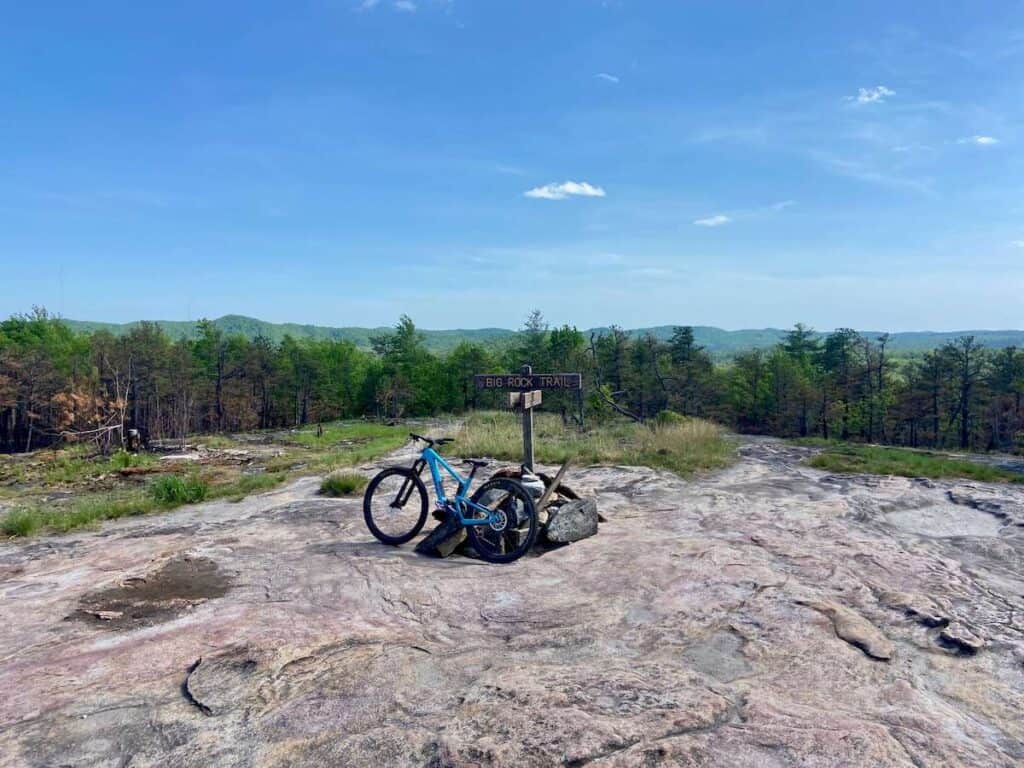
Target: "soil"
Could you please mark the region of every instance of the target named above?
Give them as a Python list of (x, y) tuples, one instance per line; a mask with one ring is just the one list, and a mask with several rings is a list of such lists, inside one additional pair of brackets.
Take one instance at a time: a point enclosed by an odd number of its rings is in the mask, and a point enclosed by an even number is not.
[(83, 595), (77, 610), (71, 617), (114, 630), (137, 628), (159, 623), (191, 609), (207, 600), (225, 595), (230, 585), (230, 580), (222, 574), (214, 560), (185, 555), (173, 558), (158, 568), (143, 575), (125, 577), (119, 585)]

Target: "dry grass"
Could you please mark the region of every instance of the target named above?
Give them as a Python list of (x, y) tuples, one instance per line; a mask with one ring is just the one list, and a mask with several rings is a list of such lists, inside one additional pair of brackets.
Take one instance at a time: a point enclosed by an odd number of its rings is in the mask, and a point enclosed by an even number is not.
[[(566, 427), (557, 415), (539, 413), (535, 415), (534, 430), (535, 458), (542, 463), (560, 463), (570, 457), (581, 464), (614, 464), (637, 465), (665, 468), (684, 476), (727, 466), (734, 458), (734, 447), (719, 426), (703, 420), (686, 418), (680, 423), (644, 425), (621, 421), (596, 426), (581, 432), (572, 426)], [(519, 416), (503, 412), (482, 412), (469, 416), (457, 434), (453, 452), (463, 456), (486, 456), (513, 461), (522, 460), (522, 431)]]

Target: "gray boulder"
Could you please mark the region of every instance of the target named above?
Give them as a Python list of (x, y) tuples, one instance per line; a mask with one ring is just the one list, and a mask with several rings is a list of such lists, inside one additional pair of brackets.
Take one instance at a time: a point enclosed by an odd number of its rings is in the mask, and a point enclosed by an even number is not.
[(585, 499), (572, 500), (558, 506), (548, 508), (549, 518), (545, 531), (548, 541), (555, 543), (567, 543), (577, 541), (595, 535), (598, 531), (598, 515), (596, 501), (590, 497)]

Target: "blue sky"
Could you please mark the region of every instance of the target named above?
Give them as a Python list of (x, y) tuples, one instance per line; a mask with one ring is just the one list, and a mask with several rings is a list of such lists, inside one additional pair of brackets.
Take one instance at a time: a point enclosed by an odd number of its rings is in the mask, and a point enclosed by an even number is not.
[(43, 305), (70, 318), (122, 321), (141, 318), (184, 319), (238, 312), (270, 320), (339, 325), (389, 325), (405, 311), (423, 327), (515, 327), (536, 306), (553, 322), (598, 325), (708, 324), (731, 328), (809, 324), (895, 330), (1024, 327), (1024, 3), (622, 2), (593, 0), (320, 0), (277, 3), (250, 2), (11, 3), (0, 25), (0, 315)]

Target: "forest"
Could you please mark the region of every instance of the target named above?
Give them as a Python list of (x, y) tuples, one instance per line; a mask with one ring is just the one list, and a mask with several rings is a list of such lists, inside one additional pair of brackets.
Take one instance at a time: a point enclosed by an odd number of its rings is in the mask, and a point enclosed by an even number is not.
[(506, 395), (473, 389), (474, 373), (515, 371), (528, 362), (537, 371), (583, 373), (583, 395), (545, 393), (544, 407), (581, 426), (613, 417), (647, 421), (667, 412), (711, 419), (741, 433), (848, 440), (916, 447), (1024, 452), (1024, 350), (1011, 347), (990, 350), (968, 335), (921, 354), (897, 357), (888, 350), (888, 336), (868, 338), (849, 328), (822, 335), (799, 323), (774, 348), (746, 351), (718, 363), (694, 339), (692, 328), (679, 326), (666, 342), (650, 336), (634, 338), (617, 326), (585, 334), (571, 326), (549, 327), (539, 311), (532, 312), (518, 335), (503, 343), (462, 341), (448, 353), (429, 352), (410, 317), (403, 316), (392, 331), (372, 337), (370, 350), (344, 340), (247, 337), (227, 334), (201, 319), (191, 337), (172, 338), (156, 325), (143, 323), (120, 336), (103, 330), (82, 334), (41, 308), (0, 322), (0, 451), (26, 451), (60, 442), (93, 439), (105, 447), (119, 447), (137, 435), (141, 441), (182, 439), (189, 434), (290, 427), (347, 418), (394, 419), (499, 407)]

